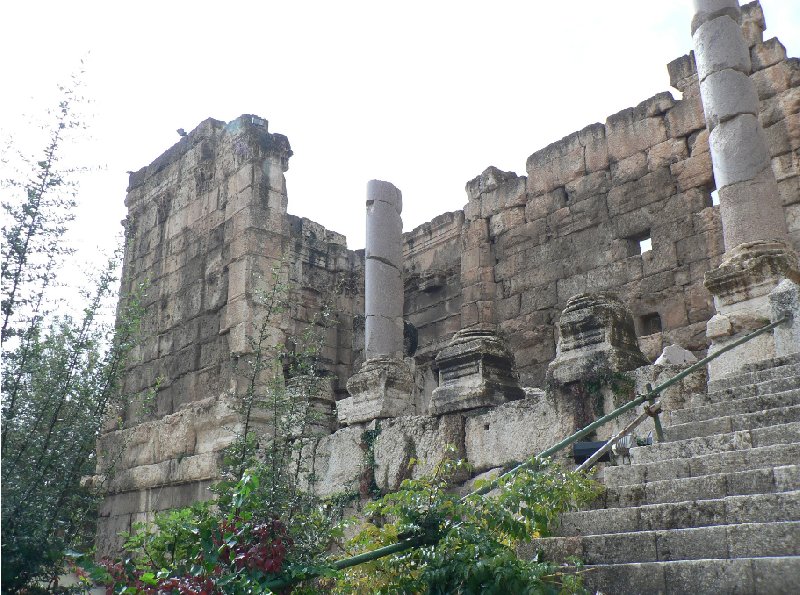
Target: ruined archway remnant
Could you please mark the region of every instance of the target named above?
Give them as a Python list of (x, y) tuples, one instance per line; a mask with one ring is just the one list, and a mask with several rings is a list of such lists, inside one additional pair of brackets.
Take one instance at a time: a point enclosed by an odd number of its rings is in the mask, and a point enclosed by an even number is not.
[[(709, 145), (716, 184), (719, 190), (725, 257), (719, 268), (706, 272), (705, 285), (713, 295), (717, 313), (707, 324), (707, 337), (712, 340), (711, 353), (743, 335), (770, 321), (770, 312), (768, 295), (784, 278), (799, 280), (797, 256), (788, 245), (787, 227), (765, 133), (759, 119), (759, 98), (750, 76), (752, 68), (751, 53), (740, 28), (741, 14), (738, 0), (694, 0), (695, 14), (691, 24), (702, 102), (709, 135)], [(744, 356), (748, 362), (776, 356), (775, 343), (772, 335), (763, 335), (751, 343)], [(731, 373), (742, 365), (742, 353), (724, 355), (708, 365), (710, 378), (714, 379)]]
[(375, 419), (415, 414), (415, 405), (413, 376), (407, 365), (402, 359), (404, 347), (403, 338), (402, 221), (402, 194), (393, 184), (372, 179), (367, 186), (366, 220), (365, 279), (365, 361), (360, 370), (347, 381), (347, 388), (351, 396), (339, 402), (337, 408), (339, 422), (346, 424), (367, 422)]

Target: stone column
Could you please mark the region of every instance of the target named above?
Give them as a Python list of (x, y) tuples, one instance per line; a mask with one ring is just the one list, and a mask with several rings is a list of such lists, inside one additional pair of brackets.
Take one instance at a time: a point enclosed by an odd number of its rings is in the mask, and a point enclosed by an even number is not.
[(378, 419), (415, 413), (414, 383), (411, 371), (403, 360), (403, 305), (404, 297), (402, 277), (402, 196), (400, 191), (390, 183), (372, 179), (367, 186), (367, 207), (365, 265), (365, 363), (347, 382), (347, 389), (351, 396), (336, 403), (339, 422), (345, 424), (361, 423)]
[(771, 167), (770, 156), (765, 134), (758, 118), (760, 104), (755, 86), (749, 77), (751, 70), (750, 51), (740, 29), (741, 14), (737, 0), (694, 0), (695, 14), (691, 24), (700, 89), (707, 127), (715, 180), (719, 193), (721, 214), (726, 252), (742, 244), (766, 239), (785, 241), (787, 237), (786, 223), (775, 177)]
[[(749, 48), (743, 37), (740, 26), (741, 15), (738, 0), (694, 0), (695, 13), (691, 25), (702, 101), (709, 134), (709, 143), (716, 185), (720, 195), (720, 210), (726, 254), (720, 267), (706, 274), (705, 285), (714, 296), (717, 313), (707, 324), (707, 336), (712, 342), (709, 352), (713, 352), (742, 335), (769, 322), (770, 312), (768, 294), (785, 278), (800, 280), (797, 257), (788, 244), (785, 218), (764, 132), (758, 118), (760, 105), (754, 85), (750, 79), (751, 61)], [(765, 334), (745, 347), (726, 354), (709, 364), (709, 378), (713, 379), (734, 373), (745, 363), (773, 357), (777, 354), (773, 336)]]
[(397, 358), (402, 356), (403, 346), (403, 319), (402, 244), (402, 194), (393, 184), (372, 179), (367, 185), (365, 272), (365, 356), (367, 360), (381, 356)]

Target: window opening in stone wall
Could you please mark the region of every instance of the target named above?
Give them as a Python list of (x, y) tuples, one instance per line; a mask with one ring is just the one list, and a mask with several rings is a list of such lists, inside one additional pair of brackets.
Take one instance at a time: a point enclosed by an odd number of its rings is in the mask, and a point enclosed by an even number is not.
[(662, 331), (662, 322), (660, 316), (657, 312), (654, 312), (643, 315), (639, 318), (640, 335), (644, 336), (654, 334)]
[(628, 256), (640, 255), (648, 251), (652, 250), (652, 241), (650, 233), (650, 229), (637, 235), (626, 238)]

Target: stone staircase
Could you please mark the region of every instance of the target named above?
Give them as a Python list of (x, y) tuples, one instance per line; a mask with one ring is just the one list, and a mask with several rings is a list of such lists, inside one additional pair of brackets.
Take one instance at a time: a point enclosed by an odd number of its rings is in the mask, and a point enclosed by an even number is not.
[(671, 412), (663, 443), (631, 449), (631, 465), (607, 467), (603, 476), (607, 491), (593, 509), (564, 515), (556, 537), (537, 540), (534, 545), (548, 560), (576, 556), (585, 563), (584, 583), (590, 590), (607, 594), (648, 593), (758, 593), (763, 594), (800, 593), (800, 354), (747, 365), (739, 374), (708, 383), (708, 394), (694, 395), (688, 408)]

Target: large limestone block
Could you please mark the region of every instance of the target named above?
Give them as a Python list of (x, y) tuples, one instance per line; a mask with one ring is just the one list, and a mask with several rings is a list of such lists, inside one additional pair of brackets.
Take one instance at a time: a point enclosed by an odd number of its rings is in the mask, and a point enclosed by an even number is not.
[(699, 79), (701, 83), (708, 75), (727, 69), (732, 69), (747, 74), (751, 73), (751, 64), (749, 48), (744, 42), (739, 25), (736, 21), (729, 16), (725, 15), (707, 21), (698, 27), (693, 34), (696, 61)]
[(467, 417), (465, 429), (465, 442), (467, 459), (477, 472), (505, 465), (511, 462), (521, 462), (557, 443), (571, 432), (571, 427), (561, 418), (554, 402), (538, 393), (534, 399), (525, 399), (506, 403), (479, 415)]
[(361, 478), (365, 464), (365, 451), (363, 447), (364, 426), (355, 426), (341, 429), (329, 436), (322, 438), (313, 450), (312, 485), (313, 492), (322, 497), (327, 497), (337, 494), (358, 492)]
[[(390, 491), (398, 489), (404, 479), (420, 477), (431, 474), (436, 466), (447, 456), (455, 458), (465, 458), (464, 443), (464, 420), (461, 415), (455, 414), (438, 417), (414, 416), (382, 421), (380, 431), (374, 442), (373, 451), (375, 464), (374, 477), (377, 485), (381, 490)], [(453, 446), (454, 452), (448, 455), (447, 448)]]
[(347, 389), (351, 396), (337, 402), (337, 414), (340, 423), (349, 425), (384, 418), (415, 414), (414, 379), (408, 366), (404, 361), (387, 357), (380, 357), (366, 360), (359, 371), (347, 381)]
[(786, 50), (782, 43), (776, 38), (772, 38), (762, 43), (758, 43), (753, 46), (750, 51), (753, 71), (758, 71), (783, 61), (787, 58)]

